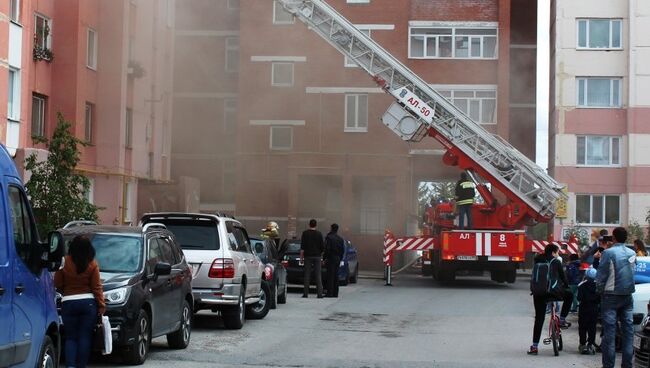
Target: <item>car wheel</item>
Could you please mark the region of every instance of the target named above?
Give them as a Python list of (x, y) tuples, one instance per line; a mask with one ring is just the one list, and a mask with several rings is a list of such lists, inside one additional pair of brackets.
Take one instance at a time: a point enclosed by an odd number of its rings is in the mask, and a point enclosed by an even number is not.
[(170, 348), (177, 349), (185, 349), (189, 344), (191, 335), (192, 321), (192, 311), (186, 299), (183, 303), (183, 305), (180, 317), (180, 325), (178, 330), (174, 332), (167, 335), (167, 341)]
[(54, 345), (50, 337), (49, 336), (45, 336), (40, 352), (39, 358), (38, 362), (37, 367), (42, 368), (55, 368), (58, 362)]
[(241, 290), (237, 306), (225, 308), (222, 310), (222, 314), (224, 326), (228, 329), (242, 329), (245, 319), (245, 309), (246, 311), (244, 300), (245, 290), (245, 286), (242, 285), (242, 290)]
[(349, 270), (346, 274), (344, 279), (343, 280), (339, 280), (339, 285), (342, 286), (347, 286), (350, 281), (350, 277)]
[(270, 301), (271, 296), (270, 293), (270, 288), (267, 282), (262, 282), (261, 288), (260, 299), (257, 303), (247, 306), (247, 318), (252, 319), (263, 319), (267, 315), (269, 311)]
[(147, 357), (150, 348), (151, 338), (150, 317), (144, 309), (141, 309), (138, 316), (136, 324), (137, 331), (136, 332), (136, 341), (130, 346), (128, 351), (124, 355), (126, 363), (133, 365), (140, 365), (144, 363)]
[(278, 284), (276, 280), (272, 288), (269, 303), (269, 308), (271, 309), (275, 309), (277, 308), (278, 300)]
[(350, 283), (355, 284), (357, 283), (358, 277), (359, 266), (358, 265), (355, 267), (355, 271), (353, 275), (350, 279)]
[(287, 300), (287, 292), (288, 286), (287, 288), (287, 283), (285, 282), (282, 292), (278, 297), (277, 300), (279, 304), (286, 304)]

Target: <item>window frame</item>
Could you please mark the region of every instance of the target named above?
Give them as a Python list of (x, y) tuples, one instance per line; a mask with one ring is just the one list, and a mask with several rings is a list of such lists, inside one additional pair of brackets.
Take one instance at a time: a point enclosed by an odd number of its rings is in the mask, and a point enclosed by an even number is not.
[[(445, 86), (435, 86), (434, 84), (433, 88), (441, 95), (456, 107), (462, 111), (464, 111), (455, 102), (455, 100), (467, 99), (467, 110), (466, 115), (474, 120), (471, 115), (471, 105), (472, 101), (478, 101), (478, 106), (479, 120), (474, 122), (483, 125), (496, 125), (498, 122), (498, 93), (497, 86), (486, 85), (482, 86), (472, 86), (454, 85), (453, 87)], [(493, 122), (483, 122), (483, 110), (484, 101), (489, 101), (494, 101)], [(473, 97), (465, 96), (460, 96), (456, 97), (456, 95), (461, 93), (472, 93)], [(495, 97), (478, 96), (482, 93), (493, 93)], [(445, 96), (448, 92), (449, 97)]]
[[(40, 13), (36, 12), (34, 14), (34, 33), (35, 37), (34, 42), (34, 46), (37, 47), (48, 50), (52, 50), (52, 19)], [(47, 35), (43, 34), (39, 36), (37, 30), (38, 18), (42, 18), (48, 30)], [(44, 45), (40, 45), (38, 41), (42, 36)], [(44, 27), (43, 31), (44, 33), (46, 29)]]
[[(622, 136), (591, 135), (576, 135), (576, 166), (581, 167), (622, 167), (621, 159), (622, 149)], [(608, 158), (609, 164), (598, 164), (588, 163), (588, 157), (587, 153), (588, 145), (588, 138), (604, 138), (609, 138), (609, 156)], [(585, 140), (584, 143), (584, 163), (579, 162), (579, 154), (578, 150), (579, 145), (579, 141), (581, 138)], [(614, 140), (617, 140), (618, 150), (618, 163), (613, 163), (614, 151)]]
[[(435, 25), (419, 26), (409, 25), (408, 32), (408, 59), (419, 59), (423, 60), (436, 59), (478, 60), (498, 60), (499, 56), (499, 31), (498, 26), (467, 26), (445, 25)], [(413, 56), (413, 50), (412, 46), (414, 33), (412, 31), (417, 29), (439, 29), (450, 30), (451, 34), (429, 35), (424, 35), (423, 56)], [(456, 37), (468, 37), (468, 48), (467, 50), (468, 56), (464, 57), (460, 57), (456, 56)], [(439, 36), (451, 37), (451, 56), (440, 56)], [(485, 48), (484, 39), (487, 37), (495, 37), (494, 57), (488, 57), (484, 56), (485, 52)], [(456, 32), (461, 29), (466, 30), (495, 30), (495, 35), (467, 34), (457, 34)], [(472, 43), (472, 38), (480, 38), (480, 56), (476, 57), (472, 57), (471, 47)], [(427, 56), (427, 49), (428, 38), (435, 38), (436, 46), (435, 44), (436, 56)]]
[[(240, 43), (239, 37), (225, 37), (225, 60), (224, 67), (226, 72), (232, 73), (236, 73), (240, 71), (239, 61)], [(234, 52), (237, 56), (236, 61), (233, 66), (229, 61), (230, 56), (231, 57)]]
[[(31, 137), (45, 137), (45, 130), (47, 107), (47, 96), (35, 93), (32, 93), (32, 108), (31, 131)], [(34, 119), (35, 115), (34, 112), (35, 102), (37, 99), (39, 102), (39, 107), (41, 119), (40, 118), (39, 127), (35, 133)]]
[[(271, 62), (271, 85), (274, 87), (293, 87), (295, 83), (295, 62)], [(285, 65), (291, 65), (291, 81), (286, 83), (281, 83), (276, 81), (276, 77), (275, 72), (276, 67), (282, 66)]]
[[(86, 66), (90, 69), (96, 71), (97, 69), (97, 64), (98, 46), (97, 48), (98, 38), (97, 32), (95, 29), (88, 27), (87, 30), (87, 39)], [(92, 54), (91, 51), (91, 39), (92, 41)], [(92, 37), (90, 36), (92, 32)]]
[(10, 0), (9, 3), (9, 14), (10, 21), (15, 22), (13, 23), (21, 24), (20, 19), (21, 12), (20, 11), (20, 0)]
[(125, 127), (125, 148), (128, 149), (132, 149), (133, 147), (133, 109), (131, 108), (126, 108)]
[[(583, 108), (604, 109), (623, 108), (623, 77), (609, 77), (603, 76), (589, 77), (581, 76), (576, 78), (576, 108)], [(589, 80), (609, 80), (610, 84), (609, 99), (609, 106), (598, 106), (588, 105), (589, 97), (588, 98), (589, 86)], [(616, 105), (614, 102), (614, 90), (613, 85), (614, 81), (618, 81), (618, 100)], [(584, 85), (584, 90), (583, 102), (580, 98), (582, 85)]]
[[(237, 112), (239, 103), (237, 98), (225, 98), (223, 101), (223, 132), (230, 135), (235, 134), (237, 129), (238, 117)], [(229, 115), (233, 120), (230, 124), (229, 120)]]
[[(368, 133), (369, 117), (369, 94), (357, 93), (346, 93), (344, 96), (344, 132), (349, 133)], [(359, 97), (364, 96), (366, 97), (366, 118), (365, 127), (361, 127), (359, 124), (359, 106), (360, 108)], [(348, 98), (354, 98), (355, 116), (354, 126), (350, 126), (348, 120)]]
[(286, 12), (280, 3), (276, 0), (273, 1), (272, 21), (274, 25), (291, 25), (295, 23), (295, 16), (291, 15), (291, 21), (289, 21), (277, 20), (278, 10), (277, 12), (277, 7), (279, 4), (280, 8), (286, 13), (289, 14), (291, 13)]
[[(575, 223), (579, 225), (592, 226), (601, 226), (620, 225), (621, 221), (621, 215), (622, 199), (620, 194), (587, 194), (581, 193), (576, 195), (576, 200), (575, 211), (574, 215)], [(578, 197), (584, 197), (589, 196), (589, 222), (579, 222), (577, 217), (578, 215)], [(606, 223), (607, 211), (607, 197), (618, 197), (617, 222), (613, 223)], [(602, 222), (594, 222), (593, 214), (594, 208), (594, 197), (599, 197), (602, 201)]]
[[(269, 149), (273, 151), (290, 151), (293, 149), (294, 141), (293, 127), (289, 125), (272, 125), (270, 128), (269, 145)], [(274, 144), (274, 131), (278, 129), (287, 129), (290, 133), (290, 145), (287, 147), (274, 147), (273, 142)]]
[(95, 111), (95, 106), (93, 103), (86, 101), (85, 103), (84, 126), (84, 138), (86, 143), (93, 143), (93, 135), (94, 131), (93, 126)]
[[(607, 50), (623, 50), (623, 19), (619, 18), (576, 18), (576, 50), (594, 50), (598, 51)], [(609, 47), (589, 47), (590, 39), (590, 25), (591, 21), (596, 21), (599, 20), (605, 20), (609, 21)], [(612, 45), (614, 33), (614, 22), (618, 22), (619, 26), (619, 41), (620, 45), (616, 47)], [(585, 21), (585, 46), (580, 46), (580, 23)]]
[[(11, 121), (18, 122), (20, 121), (21, 111), (21, 70), (13, 67), (8, 67), (8, 94), (7, 99), (8, 103), (7, 108), (7, 119)], [(14, 75), (10, 78), (9, 74)]]

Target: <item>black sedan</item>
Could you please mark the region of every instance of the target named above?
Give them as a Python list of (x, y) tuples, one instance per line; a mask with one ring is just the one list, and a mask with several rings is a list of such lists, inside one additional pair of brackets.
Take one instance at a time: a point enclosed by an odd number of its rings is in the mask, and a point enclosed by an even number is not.
[[(283, 263), (287, 270), (287, 281), (291, 284), (303, 284), (304, 276), (304, 265), (300, 263), (300, 239), (291, 239), (285, 241), (281, 247), (281, 253), (283, 257)], [(359, 266), (357, 258), (357, 250), (349, 241), (345, 241), (345, 253), (344, 257), (341, 261), (338, 273), (339, 284), (344, 286), (350, 283), (356, 283), (358, 276)], [(323, 260), (322, 265), (322, 279), (325, 283), (326, 272), (326, 268)], [(311, 285), (316, 283), (312, 274), (311, 281)]]
[(251, 237), (251, 245), (255, 253), (265, 265), (264, 274), (264, 279), (269, 285), (271, 292), (270, 303), (269, 307), (275, 309), (277, 305), (286, 303), (287, 297), (287, 274), (281, 258), (273, 240), (269, 239), (263, 239)]

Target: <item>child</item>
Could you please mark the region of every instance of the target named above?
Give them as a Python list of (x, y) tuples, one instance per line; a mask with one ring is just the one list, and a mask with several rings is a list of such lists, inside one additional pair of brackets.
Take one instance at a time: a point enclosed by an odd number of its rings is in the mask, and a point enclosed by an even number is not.
[(596, 288), (595, 279), (598, 272), (593, 268), (589, 268), (585, 273), (585, 280), (581, 282), (578, 286), (579, 314), (579, 353), (595, 355), (595, 350), (594, 346), (595, 342), (596, 328), (599, 306), (600, 297), (596, 292)]
[(577, 292), (578, 285), (581, 279), (580, 270), (580, 262), (578, 254), (571, 254), (569, 261), (566, 266), (566, 273), (569, 284), (569, 287), (574, 296), (572, 304), (570, 311), (573, 313), (577, 312), (578, 305)]

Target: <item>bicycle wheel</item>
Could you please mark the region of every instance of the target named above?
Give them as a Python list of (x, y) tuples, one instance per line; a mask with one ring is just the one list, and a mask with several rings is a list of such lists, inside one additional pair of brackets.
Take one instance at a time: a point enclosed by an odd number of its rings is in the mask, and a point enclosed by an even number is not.
[(563, 342), (562, 338), (561, 331), (560, 332), (558, 335), (558, 350), (561, 351), (563, 350)]
[(557, 356), (559, 355), (559, 349), (558, 342), (559, 344), (558, 337), (558, 328), (557, 324), (553, 321), (551, 321), (551, 337), (554, 355)]

